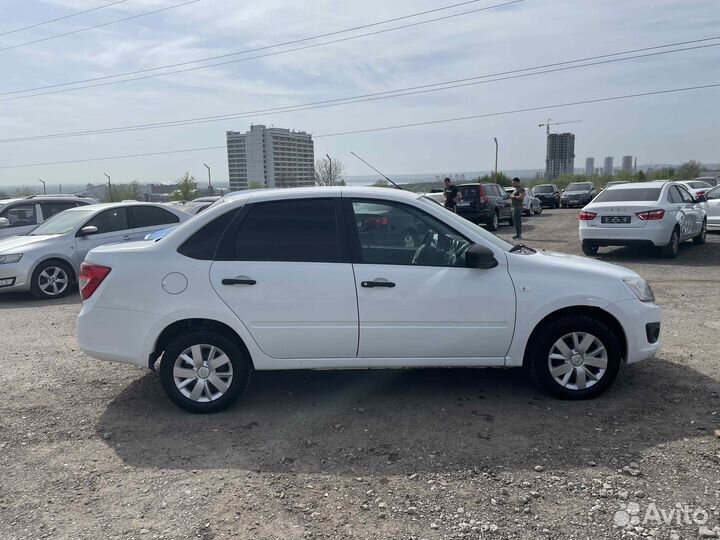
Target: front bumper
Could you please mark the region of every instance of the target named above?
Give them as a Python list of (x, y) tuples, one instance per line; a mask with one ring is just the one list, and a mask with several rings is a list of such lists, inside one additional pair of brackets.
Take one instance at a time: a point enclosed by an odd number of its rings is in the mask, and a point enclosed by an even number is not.
[(12, 285), (0, 286), (0, 293), (7, 292), (12, 292), (29, 291), (31, 278), (30, 273), (32, 270), (27, 261), (24, 261), (23, 259), (16, 263), (0, 264), (0, 282), (7, 280), (12, 280)]
[(606, 308), (621, 324), (625, 333), (627, 344), (626, 364), (632, 364), (647, 359), (653, 356), (661, 346), (661, 329), (662, 311), (655, 303), (647, 302), (642, 302), (636, 299), (629, 299), (612, 304)]

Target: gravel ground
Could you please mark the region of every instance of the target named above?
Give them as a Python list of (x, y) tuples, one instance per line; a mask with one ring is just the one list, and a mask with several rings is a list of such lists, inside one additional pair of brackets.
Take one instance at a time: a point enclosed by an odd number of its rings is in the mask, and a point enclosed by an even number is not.
[[(716, 317), (720, 283), (713, 274), (720, 261), (720, 236), (711, 235), (706, 246), (684, 245), (677, 261), (659, 259), (651, 252), (634, 249), (602, 250), (601, 259), (633, 268), (650, 281), (665, 312), (662, 348), (655, 359), (623, 369), (614, 387), (599, 399), (586, 402), (557, 402), (539, 391), (518, 370), (459, 370), (257, 373), (246, 396), (230, 411), (206, 417), (186, 414), (166, 400), (156, 374), (130, 367), (87, 359), (76, 347), (73, 322), (80, 305), (76, 296), (59, 302), (40, 302), (23, 295), (0, 296), (4, 399), (0, 403), (0, 539), (198, 539), (252, 538), (403, 539), (480, 538), (545, 539), (690, 538), (720, 536), (720, 440), (715, 436), (720, 408), (720, 323)], [(548, 210), (525, 221), (525, 243), (539, 248), (579, 253), (576, 210)], [(509, 238), (512, 228), (503, 226), (499, 235)]]

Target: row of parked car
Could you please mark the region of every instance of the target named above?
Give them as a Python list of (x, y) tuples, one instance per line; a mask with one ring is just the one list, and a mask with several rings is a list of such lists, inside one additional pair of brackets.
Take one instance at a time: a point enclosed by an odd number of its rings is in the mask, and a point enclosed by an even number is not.
[(101, 204), (90, 198), (70, 196), (31, 196), (25, 198), (0, 200), (0, 292), (29, 291), (36, 297), (46, 299), (63, 297), (70, 292), (72, 285), (78, 281), (80, 266), (89, 251), (98, 246), (113, 243), (125, 243), (144, 239), (149, 235), (186, 221), (209, 206), (217, 197), (204, 198), (183, 204), (144, 203), (135, 201)]

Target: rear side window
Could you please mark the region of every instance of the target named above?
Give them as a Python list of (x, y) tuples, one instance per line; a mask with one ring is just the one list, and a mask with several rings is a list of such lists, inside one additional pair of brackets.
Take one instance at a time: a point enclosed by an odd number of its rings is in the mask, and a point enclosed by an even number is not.
[(162, 208), (151, 206), (133, 206), (129, 208), (132, 218), (134, 228), (140, 228), (156, 226), (168, 224), (178, 223), (179, 219), (176, 215)]
[(238, 210), (233, 210), (223, 214), (207, 224), (197, 231), (179, 247), (178, 253), (191, 258), (201, 260), (213, 260), (220, 240), (236, 214)]
[(342, 262), (344, 258), (340, 238), (336, 202), (332, 199), (303, 199), (288, 201), (278, 201), (254, 204), (248, 207), (248, 212), (234, 238), (234, 260), (257, 261), (330, 262)]
[(633, 189), (607, 189), (602, 192), (595, 198), (594, 202), (621, 202), (625, 201), (629, 202), (640, 201), (657, 201), (660, 196), (661, 188), (638, 188)]
[(128, 220), (127, 208), (113, 208), (99, 213), (88, 221), (84, 226), (94, 226), (98, 229), (97, 234), (100, 234), (125, 230), (131, 229), (130, 228)]
[(678, 190), (675, 186), (671, 186), (668, 191), (668, 201), (671, 203), (682, 203), (682, 198)]
[(63, 211), (68, 209), (77, 207), (77, 203), (73, 202), (40, 202), (42, 211), (43, 219), (46, 220), (55, 215)]

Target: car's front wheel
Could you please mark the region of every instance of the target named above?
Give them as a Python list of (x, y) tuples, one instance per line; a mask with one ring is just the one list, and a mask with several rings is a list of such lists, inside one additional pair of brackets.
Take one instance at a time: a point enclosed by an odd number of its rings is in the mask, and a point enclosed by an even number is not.
[(538, 215), (542, 214), (543, 208), (542, 204), (541, 206), (540, 204), (534, 212), (537, 216)]
[(606, 324), (594, 318), (580, 315), (559, 317), (546, 323), (540, 331), (535, 333), (534, 342), (529, 345), (527, 361), (531, 375), (535, 381), (555, 396), (562, 399), (587, 399), (596, 397), (602, 393), (612, 384), (618, 373), (622, 358), (621, 347), (617, 337)]
[(50, 260), (42, 263), (33, 271), (31, 286), (31, 292), (36, 298), (43, 299), (52, 299), (61, 298), (65, 296), (70, 292), (72, 283), (72, 271), (68, 264), (59, 261)]
[(178, 336), (169, 344), (164, 352), (160, 368), (161, 383), (167, 395), (175, 404), (188, 411), (195, 413), (211, 413), (218, 412), (228, 407), (237, 400), (247, 387), (251, 371), (251, 363), (244, 351), (231, 339), (213, 330), (197, 330)]
[(701, 245), (705, 244), (706, 240), (707, 230), (707, 221), (703, 220), (700, 233), (695, 237), (693, 239), (693, 244), (696, 245)]

